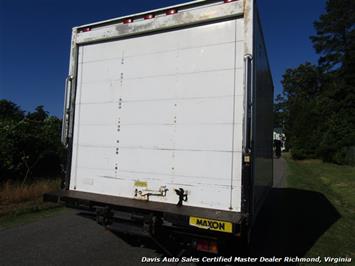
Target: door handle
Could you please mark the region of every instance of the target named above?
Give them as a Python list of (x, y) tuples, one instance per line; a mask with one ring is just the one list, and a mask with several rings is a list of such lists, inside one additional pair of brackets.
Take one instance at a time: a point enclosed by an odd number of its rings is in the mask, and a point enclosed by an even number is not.
[(69, 75), (66, 79), (65, 82), (65, 86), (64, 105), (63, 113), (62, 130), (61, 139), (62, 143), (66, 146), (68, 142), (68, 133), (71, 108), (71, 99), (73, 75)]

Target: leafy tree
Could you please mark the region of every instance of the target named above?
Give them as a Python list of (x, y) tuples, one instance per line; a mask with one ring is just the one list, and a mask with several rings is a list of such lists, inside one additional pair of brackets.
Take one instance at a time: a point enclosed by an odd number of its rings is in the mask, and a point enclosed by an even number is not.
[(64, 148), (60, 142), (61, 120), (53, 116), (49, 116), (42, 106), (38, 106), (35, 111), (24, 116), (24, 112), (15, 104), (5, 100), (1, 100), (3, 106), (11, 106), (4, 110), (13, 110), (4, 112), (5, 114), (0, 119), (0, 181), (6, 179), (19, 179), (24, 183), (35, 178), (48, 177), (55, 177), (61, 175), (61, 165), (64, 160)]
[(347, 72), (352, 70), (352, 74), (354, 74), (355, 54), (355, 1), (351, 0), (328, 0), (326, 4), (326, 13), (320, 16), (319, 20), (314, 23), (317, 35), (311, 37), (316, 52), (320, 54), (321, 56), (319, 60), (320, 65), (324, 67), (328, 70), (340, 68), (342, 71)]
[(320, 92), (320, 74), (317, 67), (309, 63), (305, 63), (294, 69), (287, 69), (283, 77), (282, 83), (284, 88), (283, 96), (284, 101), (281, 103), (286, 106), (284, 109), (284, 117), (286, 118), (285, 133), (291, 149), (293, 157), (297, 159), (311, 158), (317, 156), (317, 148), (319, 145), (319, 132), (321, 120), (320, 121), (319, 107), (317, 101), (317, 97)]
[(355, 163), (349, 160), (348, 152), (352, 150), (355, 145), (355, 1), (351, 0), (328, 0), (326, 4), (326, 13), (320, 16), (319, 20), (314, 23), (317, 35), (310, 37), (316, 50), (320, 55), (319, 64), (323, 71), (324, 84), (322, 93), (319, 100), (322, 105), (322, 109), (324, 117), (323, 132), (319, 149), (320, 154), (324, 160), (339, 163)]
[(293, 157), (299, 159), (311, 157), (320, 157), (324, 160), (338, 163), (355, 164), (355, 0), (327, 0), (326, 5), (326, 11), (314, 24), (317, 34), (311, 37), (315, 50), (320, 55), (318, 67), (307, 63), (301, 65), (296, 68), (286, 70), (282, 81), (284, 88), (283, 100), (279, 103), (285, 106), (282, 110), (285, 121), (286, 134), (290, 145)]
[(29, 112), (26, 117), (31, 120), (35, 121), (42, 122), (47, 118), (48, 118), (48, 112), (45, 111), (43, 105), (42, 105), (35, 107), (35, 112), (31, 113)]
[(24, 118), (24, 111), (22, 111), (20, 107), (10, 101), (4, 99), (0, 99), (0, 121), (7, 120), (16, 120), (16, 121), (20, 120)]

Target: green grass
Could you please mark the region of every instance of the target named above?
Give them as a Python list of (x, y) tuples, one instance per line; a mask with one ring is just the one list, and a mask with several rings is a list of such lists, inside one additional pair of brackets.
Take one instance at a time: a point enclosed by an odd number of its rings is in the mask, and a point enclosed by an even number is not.
[(31, 208), (18, 209), (17, 213), (15, 213), (8, 215), (0, 217), (0, 230), (24, 224), (29, 223), (48, 217), (55, 215), (65, 210), (65, 208), (57, 205), (51, 204), (44, 204), (39, 206), (35, 206)]
[[(335, 222), (317, 241), (314, 246), (310, 249), (306, 255), (308, 257), (326, 256), (337, 257), (352, 257), (353, 262), (343, 265), (355, 265), (355, 253), (355, 167), (335, 165), (335, 164), (324, 163), (318, 160), (295, 161), (286, 156), (288, 166), (287, 179), (288, 187), (307, 190), (320, 192), (328, 199), (341, 215), (340, 219)], [(339, 262), (337, 265), (341, 265)]]

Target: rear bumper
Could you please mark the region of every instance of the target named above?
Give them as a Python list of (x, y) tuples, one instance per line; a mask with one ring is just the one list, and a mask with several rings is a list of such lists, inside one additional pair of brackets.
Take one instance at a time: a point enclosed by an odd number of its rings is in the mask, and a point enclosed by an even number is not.
[[(134, 213), (139, 213), (159, 216), (176, 225), (186, 226), (192, 228), (189, 224), (189, 217), (199, 217), (207, 219), (229, 222), (233, 224), (233, 234), (240, 232), (239, 227), (243, 220), (244, 216), (240, 213), (203, 208), (184, 206), (179, 207), (173, 204), (154, 202), (150, 202), (120, 197), (91, 193), (67, 190), (61, 190), (56, 192), (52, 192), (44, 194), (44, 201), (64, 203), (69, 207), (78, 208), (82, 208), (90, 210), (94, 210), (98, 207), (106, 207), (112, 210)], [(210, 230), (195, 228), (194, 229), (203, 232), (210, 232)]]

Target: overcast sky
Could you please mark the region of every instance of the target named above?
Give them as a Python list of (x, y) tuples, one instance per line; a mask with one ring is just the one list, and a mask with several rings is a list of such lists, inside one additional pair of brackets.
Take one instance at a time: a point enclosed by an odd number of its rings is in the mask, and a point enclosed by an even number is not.
[[(20, 105), (25, 111), (32, 111), (38, 105), (42, 105), (52, 114), (61, 117), (62, 111), (64, 88), (64, 81), (68, 71), (71, 28), (75, 26), (171, 5), (187, 1), (177, 0), (102, 0), (98, 1), (84, 0), (71, 1), (67, 0), (0, 0), (0, 98), (6, 98)], [(282, 89), (280, 81), (286, 68), (294, 67), (306, 61), (317, 62), (317, 57), (308, 37), (314, 33), (313, 22), (324, 12), (325, 0), (258, 0), (260, 14), (272, 73), (275, 87), (275, 94), (280, 93)]]

